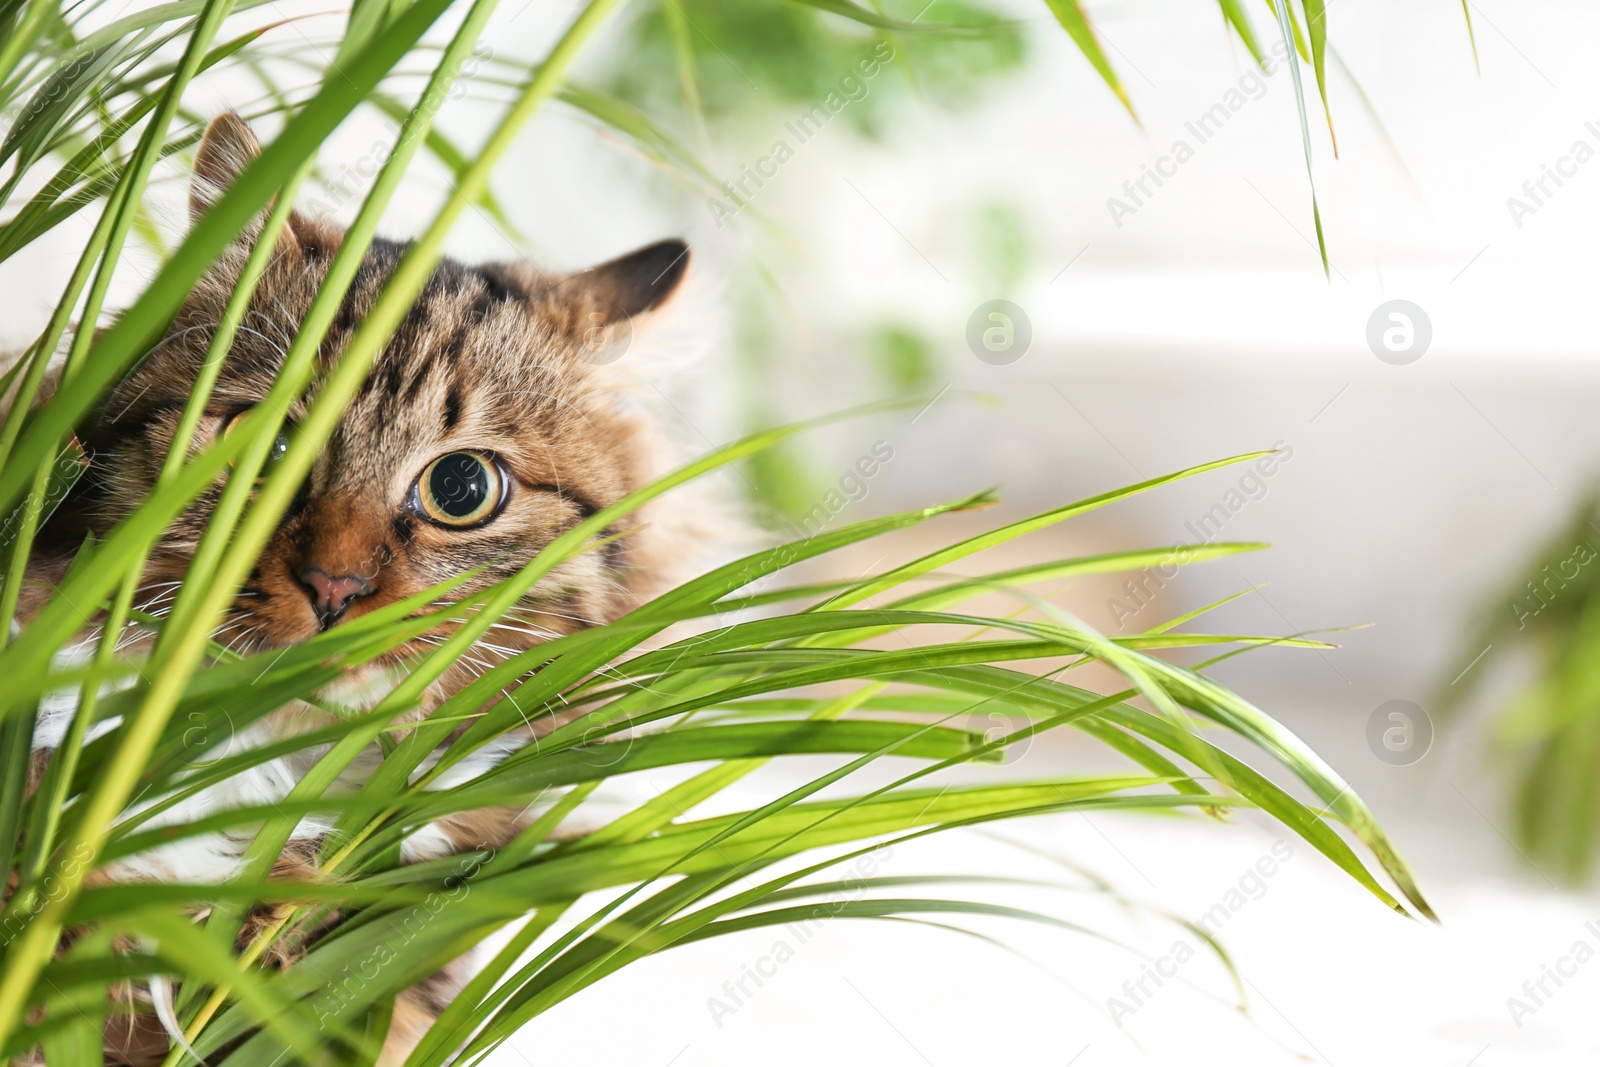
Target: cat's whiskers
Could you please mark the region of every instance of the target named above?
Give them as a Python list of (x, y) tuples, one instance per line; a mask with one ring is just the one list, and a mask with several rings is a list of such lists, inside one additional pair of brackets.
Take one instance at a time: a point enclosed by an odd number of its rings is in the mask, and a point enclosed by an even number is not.
[(481, 678), (485, 671), (490, 669), (490, 665), (464, 654), (457, 658), (456, 663), (466, 669), (475, 678)]
[[(208, 331), (213, 336), (220, 323), (207, 321), (177, 330), (165, 336), (152, 352), (158, 351), (167, 345), (197, 331)], [(140, 393), (127, 403), (129, 407), (144, 394)]]
[[(542, 603), (536, 602), (531, 604), (525, 603), (519, 606), (523, 612), (533, 612), (578, 623), (586, 627), (596, 625), (595, 621), (583, 616), (559, 611)], [(516, 609), (507, 612), (505, 617), (536, 626), (538, 625), (534, 620), (514, 614)]]
[(541, 627), (516, 626), (506, 623), (498, 622), (490, 624), (492, 629), (499, 629), (528, 635), (545, 641), (554, 639), (561, 636), (557, 631)]
[(155, 594), (135, 605), (136, 610), (148, 614), (163, 617), (168, 612), (179, 591), (178, 583), (174, 583), (172, 587)]
[(274, 349), (282, 357), (287, 359), (287, 350), (283, 344), (261, 332), (251, 328), (241, 323), (238, 327), (238, 332), (252, 335), (259, 338)]
[(170, 580), (151, 582), (141, 584), (140, 589), (141, 592), (150, 592), (181, 587), (184, 583), (182, 579), (170, 579)]
[(237, 613), (229, 617), (212, 632), (212, 640), (221, 645), (228, 654), (241, 656), (248, 655), (259, 642), (260, 636), (259, 630), (248, 614)]
[(488, 666), (495, 666), (487, 657), (502, 654), (510, 651), (499, 646), (480, 640), (470, 645), (462, 654), (463, 658), (469, 657)]
[[(292, 337), (284, 325), (284, 320), (268, 315), (259, 309), (252, 309), (245, 321), (249, 322), (252, 317), (258, 320), (266, 327), (272, 329), (283, 344), (288, 345), (292, 343)], [(284, 305), (280, 295), (273, 293), (272, 299), (277, 308), (288, 316), (288, 310)], [(256, 336), (263, 336), (259, 332)]]
[(113, 647), (113, 653), (119, 653), (131, 646), (146, 635), (147, 631), (136, 623), (131, 623), (124, 626), (123, 631), (119, 636)]
[[(227, 609), (205, 621), (207, 666), (260, 652), (263, 661), (318, 630), (299, 584), (311, 590), (316, 616), (339, 610), (309, 572), (370, 582), (358, 614), (425, 585), (441, 574), (473, 574), (452, 596), (479, 598), (574, 522), (575, 501), (609, 501), (660, 466), (675, 466), (671, 441), (647, 431), (659, 412), (634, 409), (624, 386), (644, 386), (651, 378), (600, 373), (579, 364), (596, 303), (618, 316), (650, 312), (676, 289), (686, 248), (667, 243), (591, 272), (556, 277), (514, 263), (475, 268), (443, 262), (335, 426), (329, 445), (311, 459), (302, 493), (255, 552), (252, 588), (227, 589)], [(74, 495), (75, 516), (99, 535), (124, 521), (151, 493), (150, 458), (168, 450), (197, 377), (215, 371), (216, 403), (189, 447), (197, 452), (222, 433), (227, 414), (263, 402), (296, 338), (340, 240), (337, 225), (296, 218), (225, 352), (210, 353), (246, 251), (238, 244), (193, 286), (156, 350), (115, 388), (99, 416), (117, 430), (91, 460), (94, 492)], [(481, 685), (457, 703), (495, 705), (507, 731), (593, 704), (570, 691), (538, 700), (519, 690), (546, 656), (523, 654), (584, 627), (604, 624), (638, 599), (627, 589), (636, 574), (660, 585), (672, 574), (647, 575), (656, 561), (691, 557), (665, 546), (636, 561), (597, 551), (613, 534), (588, 537), (587, 552), (544, 575), (510, 612), (441, 600), (399, 624), (428, 632), (382, 630), (401, 642), (351, 664), (339, 683), (317, 688), (307, 704), (350, 699), (359, 707), (380, 706), (408, 664), (432, 655), (443, 668), (428, 693), (450, 700), (474, 679), (502, 680), (497, 694)], [(156, 632), (170, 631), (191, 564), (224, 490), (219, 476), (162, 532), (145, 568), (170, 577), (132, 589), (137, 617), (118, 627), (105, 618), (78, 631), (77, 654), (128, 648), (136, 664)], [(506, 513), (484, 532), (448, 531), (423, 524), (399, 494), (419, 491), (433, 460), (453, 450), (498, 454), (537, 491), (501, 496)], [(328, 371), (391, 279), (403, 246), (376, 241), (341, 303), (338, 326), (317, 348), (318, 376)], [(199, 812), (282, 801), (300, 788), (299, 755), (278, 764), (243, 764), (192, 797)], [(224, 830), (193, 837), (163, 854), (157, 878), (181, 882), (239, 869), (251, 834)], [(210, 162), (191, 191), (192, 203), (212, 199), (240, 157), (253, 154), (236, 119), (210, 128), (197, 153)], [(329, 834), (310, 817), (297, 823), (286, 858), (314, 875)], [(261, 729), (296, 731), (313, 719), (294, 709)], [(256, 680), (293, 685), (293, 673), (274, 675), (268, 663)], [(586, 677), (633, 681), (609, 665)], [(180, 1025), (165, 1017), (161, 1024), (181, 1044)], [(322, 934), (309, 930), (301, 940), (308, 951)], [(140, 991), (137, 1009), (147, 1015), (151, 999)], [(491, 763), (515, 748), (484, 752)]]
[(211, 639), (219, 644), (224, 644), (227, 639), (228, 634), (238, 628), (240, 624), (235, 621), (229, 621), (218, 627), (211, 633)]
[[(510, 609), (500, 618), (513, 620), (513, 622), (496, 621), (489, 624), (489, 628), (524, 634), (543, 642), (563, 636), (560, 631), (540, 625), (533, 620), (517, 613), (515, 609)], [(514, 655), (526, 650), (498, 647), (480, 639), (476, 645), (495, 649), (507, 655)], [(547, 612), (586, 625), (593, 625), (592, 621), (563, 613)], [(429, 606), (443, 608), (456, 606), (455, 602), (444, 600), (434, 600)], [(481, 606), (474, 606), (468, 609), (469, 615), (474, 615), (481, 611)]]

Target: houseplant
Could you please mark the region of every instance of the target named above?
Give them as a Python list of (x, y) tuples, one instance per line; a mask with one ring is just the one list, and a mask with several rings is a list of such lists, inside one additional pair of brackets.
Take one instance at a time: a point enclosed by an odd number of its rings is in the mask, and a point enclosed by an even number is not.
[[(492, 933), (510, 937), (409, 1058), (417, 1066), (478, 1059), (550, 1007), (638, 959), (720, 933), (782, 922), (829, 891), (832, 866), (885, 842), (998, 819), (1069, 810), (1265, 810), (1397, 911), (1431, 913), (1371, 814), (1324, 763), (1260, 710), (1156, 650), (1316, 645), (1308, 639), (1217, 636), (1177, 629), (1190, 618), (1110, 640), (1024, 594), (1032, 582), (1248, 551), (1249, 545), (1161, 546), (970, 576), (948, 571), (977, 553), (1175, 480), (1260, 457), (1234, 457), (1065, 505), (851, 581), (756, 585), (823, 554), (990, 502), (989, 493), (829, 530), (743, 557), (624, 616), (507, 660), (402, 737), (394, 726), (426, 685), (537, 581), (647, 500), (784, 442), (807, 426), (759, 430), (588, 518), (489, 594), (451, 603), (448, 586), (273, 654), (235, 655), (213, 641), (216, 625), (371, 363), (437, 263), (449, 227), (471, 203), (491, 204), (489, 174), (531, 113), (559, 97), (695, 181), (707, 178), (689, 153), (644, 112), (564, 80), (577, 55), (619, 4), (589, 0), (548, 53), (519, 72), (499, 124), (472, 153), (444, 138), (433, 122), (495, 9), (492, 0), (353, 4), (342, 39), (308, 86), (275, 86), (263, 108), (283, 121), (263, 153), (168, 255), (144, 291), (102, 331), (111, 281), (129, 244), (146, 230), (142, 199), (157, 160), (193, 146), (205, 118), (184, 108), (194, 77), (220, 64), (257, 62), (268, 29), (232, 26), (256, 1), (183, 0), (110, 19), (96, 7), (21, 1), (0, 6), (0, 103), (8, 109), (0, 259), (18, 255), (72, 218), (93, 220), (76, 268), (45, 329), (4, 380), (18, 398), (0, 432), (0, 506), (7, 516), (0, 675), (12, 681), (0, 707), (0, 847), (8, 877), (0, 961), (0, 1055), (42, 1050), (48, 1063), (95, 1062), (114, 991), (134, 988), (174, 1035), (169, 1064), (190, 1055), (237, 1063), (375, 1061), (396, 994)], [(359, 255), (414, 156), (432, 152), (456, 179), (257, 493), (219, 516), (165, 618), (138, 616), (132, 600), (146, 553), (170, 519), (222, 474), (254, 481), (282, 427), (263, 417), (174, 468), (126, 522), (81, 550), (44, 612), (11, 633), (26, 564), (42, 524), (78, 471), (74, 431), (110, 386), (146, 353), (200, 274), (264, 207), (280, 225), (331, 132), (366, 105), (402, 116), (402, 130), (345, 241)], [(234, 731), (440, 620), (459, 629), (376, 708), (294, 741), (327, 752), (286, 806), (223, 812), (179, 831), (150, 831), (148, 814), (266, 756), (226, 748)], [(247, 873), (218, 885), (96, 885), (98, 869), (186, 834), (227, 829), (254, 840)], [(953, 785), (938, 776), (1059, 728), (1081, 731), (1130, 760), (1128, 773)], [(447, 813), (511, 802), (545, 806), (511, 848), (403, 866), (396, 845), (405, 830)], [(523, 707), (583, 712), (496, 772), (447, 789), (415, 776), (418, 756), (461, 729), (446, 760), (458, 760), (520, 722)], [(621, 774), (669, 766), (693, 770), (667, 793), (582, 836), (553, 836), (566, 815)], [(705, 818), (693, 812), (769, 760), (819, 752), (837, 758), (830, 771), (749, 811)], [(329, 819), (343, 831), (315, 883), (273, 878), (271, 840), (308, 813)], [(873, 878), (833, 915), (986, 914), (1050, 921), (972, 900), (894, 896), (895, 881)], [(80, 692), (78, 718), (36, 791), (26, 789), (35, 707), (60, 690)], [(885, 34), (983, 35), (983, 19), (929, 24), (831, 0), (807, 17), (849, 20)], [(1277, 4), (1274, 21), (1321, 79), (1325, 45), (1322, 4)], [(1126, 95), (1080, 6), (1052, 0), (1050, 11), (1113, 91)], [(1317, 800), (1308, 804), (1196, 729), (1205, 722), (1251, 745), (1261, 766), (1295, 777)], [(890, 755), (918, 761), (892, 784), (841, 797), (831, 787)], [(353, 795), (327, 792), (343, 766), (376, 748), (386, 767)], [(276, 940), (308, 927), (319, 931), (304, 960), (284, 971), (262, 966)], [(1017, 591), (1031, 612), (994, 618), (960, 610), (979, 592)], [(303, 390), (320, 334), (305, 331), (277, 388)], [(1127, 685), (1104, 695), (1058, 677), (1092, 662), (1116, 671)], [(116, 654), (124, 622), (159, 633), (153, 652), (135, 662)], [(107, 636), (74, 664), (57, 655), (100, 618)], [(390, 76), (420, 56), (429, 83), (407, 97)], [(66, 348), (63, 385), (36, 406), (49, 356)], [(246, 911), (265, 904), (277, 917), (235, 949)], [(1260, 45), (1237, 3), (1219, 8), (1254, 54)], [(718, 626), (656, 648), (669, 625)], [(998, 713), (1012, 725), (998, 734), (966, 727)], [(914, 630), (908, 648), (886, 652), (876, 639)], [(1392, 892), (1338, 831), (1365, 845)], [(580, 898), (598, 890), (615, 895), (575, 917)], [(692, 49), (683, 49), (682, 85), (693, 86)]]

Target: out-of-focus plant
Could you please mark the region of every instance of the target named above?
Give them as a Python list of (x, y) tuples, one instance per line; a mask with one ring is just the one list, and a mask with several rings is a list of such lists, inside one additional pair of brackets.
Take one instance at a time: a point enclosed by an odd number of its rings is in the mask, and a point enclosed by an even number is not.
[[(241, 657), (214, 642), (217, 629), (367, 373), (433, 271), (453, 223), (475, 203), (491, 208), (493, 167), (539, 107), (574, 107), (693, 187), (715, 188), (719, 180), (649, 108), (567, 79), (620, 0), (585, 0), (546, 54), (521, 61), (496, 56), (473, 84), (503, 104), (485, 140), (466, 149), (434, 123), (495, 10), (495, 0), (355, 0), (326, 61), (267, 47), (275, 26), (234, 22), (263, 0), (181, 0), (113, 14), (98, 1), (0, 0), (0, 260), (20, 254), (76, 217), (87, 232), (47, 324), (0, 385), (19, 398), (0, 427), (0, 886), (0, 1058), (42, 1053), (51, 1067), (98, 1064), (113, 990), (168, 988), (169, 1067), (193, 1052), (212, 1065), (374, 1064), (398, 994), (498, 930), (511, 938), (422, 1040), (409, 1067), (473, 1064), (556, 1004), (642, 958), (722, 933), (782, 924), (832, 891), (829, 868), (877, 845), (967, 825), (1054, 811), (1264, 811), (1397, 912), (1431, 914), (1374, 816), (1331, 769), (1283, 726), (1203, 673), (1156, 657), (1160, 650), (1317, 646), (1308, 639), (1194, 633), (1192, 614), (1135, 635), (1099, 636), (1029, 591), (1031, 584), (1170, 562), (1172, 545), (959, 574), (980, 552), (1222, 464), (1212, 464), (1084, 499), (953, 542), (913, 560), (822, 584), (785, 583), (791, 566), (993, 500), (988, 494), (819, 531), (725, 565), (605, 625), (579, 631), (510, 657), (429, 713), (422, 693), (535, 585), (654, 497), (726, 464), (760, 457), (804, 427), (764, 430), (724, 447), (570, 528), (498, 587), (456, 603), (450, 582), (280, 650)], [(77, 471), (75, 435), (110, 388), (151, 351), (199, 278), (265, 209), (265, 229), (217, 335), (224, 352), (279, 232), (332, 133), (362, 107), (402, 121), (267, 399), (193, 457), (181, 446), (153, 491), (101, 541), (86, 543), (27, 627), (11, 627), (40, 524)], [(275, 120), (267, 146), (160, 262), (136, 299), (114, 318), (106, 307), (159, 160), (192, 147), (206, 118), (187, 107), (194, 78), (224, 63), (257, 72), (264, 91), (245, 114)], [(778, 23), (751, 22), (731, 3), (713, 33), (791, 88), (823, 83), (833, 35), (928, 36), (930, 66), (994, 28), (966, 7), (920, 21), (841, 0), (774, 1)], [(316, 360), (330, 321), (408, 166), (426, 151), (454, 180), (332, 368), (318, 378)], [(438, 625), (452, 628), (372, 709), (328, 708), (331, 724), (264, 749), (226, 750), (229, 737), (291, 701), (316, 702), (330, 681)], [(944, 777), (1052, 730), (1077, 730), (1127, 759), (1127, 772), (979, 782)], [(98, 885), (106, 867), (202, 832), (249, 841), (244, 873), (217, 884)], [(453, 813), (503, 805), (549, 807), (500, 852), (403, 865), (399, 843), (418, 827)], [(154, 815), (243, 769), (304, 748), (316, 762), (282, 805), (215, 812), (194, 825), (152, 827)], [(165, 617), (133, 612), (146, 558), (176, 515), (222, 479), (250, 490), (224, 494)], [(931, 913), (1051, 918), (927, 893), (932, 882), (876, 877), (835, 916), (864, 919)], [(557, 840), (552, 831), (582, 800), (625, 772), (679, 769), (679, 784), (587, 835)], [(830, 755), (828, 771), (746, 810), (706, 816), (701, 808), (770, 760)], [(538, 715), (559, 710), (572, 720), (461, 785), (441, 786), (442, 772)], [(307, 815), (336, 825), (313, 881), (273, 877), (281, 841)], [(727, 111), (704, 107), (699, 70), (716, 62), (692, 39), (694, 6), (676, 30), (672, 87), (708, 123)], [(30, 792), (33, 726), (42, 699), (77, 692), (72, 723)], [(1076, 0), (1046, 0), (1050, 11), (1119, 98), (1127, 99)], [(1094, 663), (1124, 679), (1107, 695), (1063, 680)], [(297, 966), (271, 967), (272, 946), (297, 932), (307, 939)], [(850, 788), (853, 773), (895, 758), (890, 784)], [(130, 625), (155, 635), (150, 653), (130, 660), (119, 644)], [(965, 609), (997, 592), (1023, 609), (994, 616)], [(284, 411), (318, 381), (284, 451)], [(1321, 7), (1302, 7), (1319, 78)], [(1214, 543), (1186, 553), (1193, 563), (1260, 546)], [(377, 768), (350, 792), (334, 788), (359, 757)], [(65, 354), (61, 386), (41, 400), (48, 361)], [(280, 920), (246, 931), (246, 910), (271, 905)], [(701, 634), (654, 647), (664, 630), (698, 622)], [(1220, 8), (1257, 51), (1235, 2)], [(356, 966), (364, 982), (332, 983)], [(1272, 779), (1295, 780), (1309, 803)]]
[(1569, 882), (1580, 883), (1592, 875), (1600, 836), (1600, 494), (1586, 496), (1566, 525), (1484, 607), (1481, 620), (1434, 702), (1442, 715), (1456, 715), (1503, 663), (1531, 668), (1531, 679), (1499, 709), (1494, 763), (1511, 784), (1516, 845), (1534, 865)]
[[(1021, 28), (966, 0), (892, 4), (895, 15), (839, 4), (806, 5), (775, 0), (674, 0), (644, 10), (629, 27), (629, 44), (610, 79), (616, 94), (643, 107), (661, 98), (664, 87), (686, 86), (709, 123), (770, 114), (773, 108), (809, 107), (839, 91), (843, 77), (861, 78), (857, 63), (881, 40), (894, 50), (887, 78), (872, 78), (871, 90), (839, 113), (862, 135), (877, 138), (892, 125), (892, 108), (910, 93), (950, 110), (972, 105), (985, 81), (1019, 68), (1026, 54)], [(828, 13), (848, 10), (861, 22), (857, 25)]]
[[(773, 228), (760, 210), (761, 175), (749, 173), (778, 137), (795, 140), (785, 124), (831, 100), (844, 105), (828, 109), (866, 142), (883, 142), (897, 127), (896, 118), (910, 100), (952, 111), (973, 106), (1027, 60), (1030, 38), (1021, 25), (972, 0), (802, 0), (666, 0), (639, 12), (627, 29), (628, 46), (614, 57), (602, 82), (609, 93), (647, 112), (682, 143), (697, 145), (715, 179), (710, 195), (719, 219), (761, 230)], [(1324, 0), (1266, 0), (1263, 19), (1253, 18), (1240, 0), (1214, 0), (1223, 24), (1256, 63), (1266, 65), (1268, 44), (1278, 38), (1289, 55), (1308, 177), (1308, 205), (1323, 269), (1329, 269), (1311, 162), (1316, 110), (1333, 140), (1334, 122), (1328, 99), (1328, 60), (1332, 57)], [(884, 380), (926, 382), (955, 348), (891, 316), (856, 335), (854, 353)], [(742, 318), (769, 320), (742, 328), (741, 338), (761, 338), (743, 353), (743, 412), (749, 426), (764, 425), (774, 415), (761, 394), (786, 353), (767, 341), (788, 313), (781, 295), (750, 285), (737, 303)], [(1007, 205), (981, 202), (972, 206), (978, 238), (973, 257), (982, 291), (971, 295), (974, 301), (998, 298), (1017, 280), (1014, 268), (1026, 258), (1025, 229)], [(1046, 0), (1044, 5), (1133, 121), (1137, 121), (1136, 103), (1081, 0)], [(781, 448), (759, 464), (751, 482), (757, 502), (786, 518), (812, 494), (793, 490), (792, 479), (813, 477), (803, 458)], [(888, 48), (894, 59), (873, 76), (861, 77), (859, 63), (876, 48)], [(769, 283), (777, 272), (765, 265), (753, 273)], [(678, 106), (662, 110), (659, 102), (676, 99)]]

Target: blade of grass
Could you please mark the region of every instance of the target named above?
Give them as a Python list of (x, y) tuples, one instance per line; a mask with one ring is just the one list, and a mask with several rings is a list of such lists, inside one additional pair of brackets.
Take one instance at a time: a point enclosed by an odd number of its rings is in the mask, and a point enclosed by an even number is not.
[[(1310, 133), (1302, 82), (1299, 66), (1291, 60), (1288, 64), (1295, 92), (1297, 116), (1300, 126), (1319, 254), (1326, 279), (1331, 280), (1331, 273), (1316, 192)], [(1286, 45), (1292, 48), (1296, 41), (1287, 0), (1270, 0), (1276, 12), (1280, 30)]]
[(1127, 93), (1101, 46), (1096, 32), (1078, 0), (1044, 0), (1058, 22), (1104, 82), (1113, 92), (1137, 125), (1142, 125)]

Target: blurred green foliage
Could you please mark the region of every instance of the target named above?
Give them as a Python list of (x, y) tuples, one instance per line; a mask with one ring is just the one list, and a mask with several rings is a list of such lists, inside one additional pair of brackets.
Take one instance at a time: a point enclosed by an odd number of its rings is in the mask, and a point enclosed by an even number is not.
[[(976, 104), (983, 85), (1021, 67), (1027, 53), (1019, 27), (966, 0), (914, 0), (874, 6), (880, 15), (919, 29), (876, 29), (792, 0), (664, 0), (642, 11), (629, 26), (620, 62), (606, 75), (606, 90), (667, 122), (661, 100), (681, 100), (685, 126), (716, 127), (720, 141), (737, 140), (742, 128), (765, 147), (771, 129), (840, 91), (842, 79), (859, 79), (848, 106), (838, 111), (856, 135), (877, 142), (893, 131), (897, 109), (919, 103), (953, 111)], [(938, 346), (912, 323), (886, 320), (867, 329), (858, 351), (896, 394), (927, 388), (937, 375)], [(745, 371), (744, 424), (751, 427), (768, 424), (775, 416), (768, 399), (777, 345), (773, 300), (741, 300), (740, 349)], [(752, 460), (746, 471), (754, 501), (777, 517), (795, 518), (811, 507), (823, 482), (799, 453), (777, 447)], [(979, 214), (976, 232), (977, 262), (1002, 285), (1014, 284), (1022, 269), (1023, 226), (1015, 210), (986, 205)], [(886, 45), (894, 57), (867, 78), (859, 75), (861, 60), (882, 52)]]
[(913, 325), (906, 323), (885, 323), (871, 333), (866, 342), (867, 352), (881, 375), (898, 391), (915, 391), (927, 388), (935, 379), (937, 356), (930, 341)]
[(873, 78), (870, 92), (842, 112), (861, 134), (877, 139), (889, 129), (893, 104), (911, 93), (949, 110), (972, 104), (983, 81), (1021, 66), (1025, 55), (1023, 38), (1016, 27), (981, 7), (959, 0), (891, 5), (884, 13), (919, 26), (982, 27), (981, 32), (965, 33), (874, 31), (832, 14), (785, 0), (663, 0), (663, 5), (646, 10), (631, 24), (625, 62), (613, 72), (611, 90), (641, 106), (675, 93), (682, 76), (680, 39), (675, 39), (671, 20), (682, 16), (687, 47), (705, 116), (711, 121), (799, 104), (810, 106), (825, 97), (883, 39), (896, 51), (884, 77)]
[(1465, 645), (1436, 703), (1442, 714), (1454, 715), (1473, 693), (1481, 691), (1494, 665), (1524, 657), (1533, 660), (1533, 678), (1500, 708), (1494, 760), (1512, 781), (1517, 846), (1536, 868), (1574, 884), (1592, 876), (1600, 834), (1600, 490), (1586, 496), (1567, 523), (1485, 606), (1473, 639)]
[(974, 218), (973, 229), (974, 260), (980, 285), (995, 298), (1012, 295), (1028, 270), (1032, 257), (1025, 221), (1020, 210), (1015, 204), (996, 201), (981, 205)]

